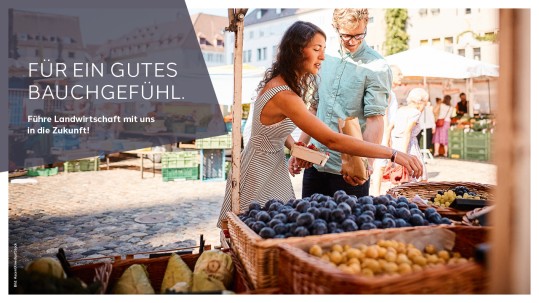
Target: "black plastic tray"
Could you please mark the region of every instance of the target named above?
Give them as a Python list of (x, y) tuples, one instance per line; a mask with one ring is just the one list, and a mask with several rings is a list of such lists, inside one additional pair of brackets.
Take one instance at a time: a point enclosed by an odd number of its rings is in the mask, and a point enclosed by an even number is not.
[(477, 208), (481, 208), (487, 206), (488, 204), (487, 200), (479, 199), (480, 200), (472, 199), (468, 199), (458, 198), (453, 201), (449, 207), (460, 210), (472, 210)]

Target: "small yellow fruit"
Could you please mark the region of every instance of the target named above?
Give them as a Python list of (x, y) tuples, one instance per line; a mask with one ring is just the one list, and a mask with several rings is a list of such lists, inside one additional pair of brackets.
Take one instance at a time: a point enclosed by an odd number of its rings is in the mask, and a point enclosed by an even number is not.
[(391, 251), (388, 250), (388, 251), (385, 256), (385, 260), (389, 262), (395, 262), (397, 258), (397, 254), (395, 252)]
[(366, 255), (368, 258), (372, 258), (374, 259), (378, 258), (379, 253), (378, 252), (377, 246), (371, 245), (373, 246), (369, 246), (366, 251)]
[(318, 257), (322, 256), (322, 248), (318, 245), (314, 245), (310, 248), (309, 252), (310, 254)]
[(425, 252), (429, 254), (433, 254), (436, 253), (436, 249), (434, 245), (430, 244), (428, 244), (427, 246), (426, 244), (424, 251), (425, 249)]
[(397, 258), (396, 263), (398, 264), (407, 263), (411, 263), (409, 259), (406, 254), (401, 253), (397, 255)]
[(354, 274), (358, 274), (361, 273), (361, 267), (359, 263), (352, 263), (354, 264), (349, 264), (349, 268), (351, 269)]
[(346, 251), (346, 255), (349, 259), (352, 258), (359, 258), (362, 254), (360, 250), (356, 248), (351, 248)]
[(407, 251), (407, 255), (409, 259), (413, 259), (416, 256), (421, 256), (422, 254), (420, 250), (416, 248), (412, 248), (414, 249), (410, 249)]
[(412, 266), (410, 264), (406, 263), (402, 263), (398, 265), (398, 272), (401, 274), (406, 274), (412, 272)]
[(444, 260), (445, 261), (449, 260), (450, 256), (449, 252), (446, 250), (440, 250), (438, 253), (438, 257)]
[(336, 251), (340, 253), (343, 252), (343, 247), (341, 245), (337, 244), (333, 245), (331, 249), (332, 251)]
[(389, 273), (394, 273), (398, 271), (399, 267), (396, 263), (392, 262), (387, 262), (384, 267), (384, 272)]
[(378, 247), (378, 258), (385, 258), (386, 252), (387, 254), (387, 248), (382, 247)]
[(425, 266), (427, 263), (427, 259), (425, 257), (421, 256), (417, 256), (413, 258), (413, 263), (421, 266)]
[(374, 274), (372, 270), (368, 268), (362, 268), (361, 273), (363, 276), (370, 277), (374, 276)]
[(332, 251), (329, 257), (330, 261), (335, 264), (337, 265), (341, 263), (343, 258), (341, 253), (337, 251), (333, 250), (335, 251)]

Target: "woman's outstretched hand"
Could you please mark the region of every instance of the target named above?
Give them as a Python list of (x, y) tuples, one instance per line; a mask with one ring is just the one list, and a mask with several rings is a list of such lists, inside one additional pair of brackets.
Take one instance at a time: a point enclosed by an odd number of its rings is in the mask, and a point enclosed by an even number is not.
[(310, 162), (291, 156), (288, 162), (288, 169), (290, 173), (293, 177), (297, 174), (301, 173), (301, 169), (304, 168), (309, 168), (313, 165)]
[(420, 160), (415, 156), (406, 154), (399, 151), (398, 150), (395, 160), (396, 163), (404, 167), (408, 172), (411, 177), (416, 178), (420, 178), (423, 174), (423, 166)]

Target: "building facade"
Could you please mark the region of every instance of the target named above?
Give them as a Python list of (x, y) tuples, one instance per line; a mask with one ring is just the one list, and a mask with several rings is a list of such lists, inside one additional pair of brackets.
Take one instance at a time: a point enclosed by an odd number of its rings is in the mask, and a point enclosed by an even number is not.
[[(472, 8), (441, 9), (437, 8), (408, 9), (407, 32), (409, 36), (409, 49), (423, 45), (430, 45), (452, 53), (494, 64), (498, 64), (498, 44), (496, 39), (499, 27), (498, 9)], [(334, 47), (338, 41), (338, 35), (331, 25), (333, 9), (303, 9), (274, 8), (270, 9), (252, 9), (245, 18), (243, 54), (243, 62), (257, 66), (269, 67), (275, 57), (278, 45), (285, 30), (293, 23), (298, 20), (309, 21), (319, 26), (327, 34), (327, 48)], [(386, 35), (385, 9), (369, 9), (368, 35), (365, 40), (371, 47), (382, 55), (386, 55), (385, 43)], [(233, 64), (234, 34), (227, 31), (225, 35), (226, 44), (225, 49), (226, 64)]]

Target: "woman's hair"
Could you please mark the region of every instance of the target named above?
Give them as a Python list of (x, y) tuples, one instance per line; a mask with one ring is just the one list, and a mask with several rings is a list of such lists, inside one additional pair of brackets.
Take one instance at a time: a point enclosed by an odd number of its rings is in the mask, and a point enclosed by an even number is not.
[(449, 106), (451, 106), (451, 96), (449, 95), (445, 95), (443, 101), (443, 103)]
[(316, 34), (320, 34), (326, 39), (325, 33), (317, 26), (309, 22), (297, 21), (290, 26), (284, 34), (278, 48), (276, 59), (270, 68), (266, 70), (263, 80), (259, 84), (256, 90), (258, 94), (270, 80), (280, 75), (293, 92), (304, 99), (307, 92), (310, 91), (311, 96), (317, 96), (316, 75), (308, 73), (304, 75), (298, 74), (302, 68), (304, 60), (303, 50)]
[(362, 21), (367, 23), (369, 19), (369, 13), (367, 8), (342, 8), (340, 9), (335, 9), (333, 15), (332, 26), (337, 30), (343, 27), (355, 27), (358, 23)]
[(422, 88), (413, 88), (409, 93), (406, 99), (407, 103), (407, 104), (427, 102), (429, 97), (428, 93)]

